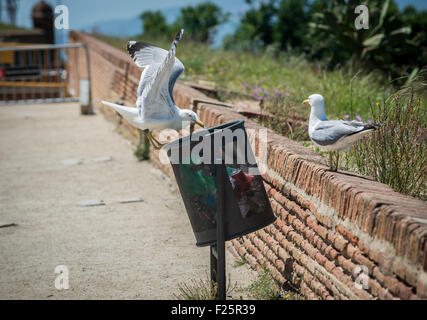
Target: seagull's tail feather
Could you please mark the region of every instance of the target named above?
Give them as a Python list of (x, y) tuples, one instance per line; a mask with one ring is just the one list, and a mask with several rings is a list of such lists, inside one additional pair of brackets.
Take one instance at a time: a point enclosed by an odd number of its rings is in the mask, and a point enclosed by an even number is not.
[(138, 114), (138, 109), (133, 107), (128, 107), (112, 103), (105, 101), (101, 101), (101, 103), (112, 108), (125, 118), (127, 120), (131, 122)]
[(180, 29), (180, 31), (178, 33), (175, 37), (172, 43), (171, 47), (174, 51), (175, 50), (177, 46), (179, 41), (181, 40), (182, 36), (184, 33), (184, 29)]
[(384, 123), (386, 122), (375, 122), (377, 123), (372, 123), (371, 125), (374, 129), (375, 130), (380, 127), (386, 124)]
[(380, 125), (376, 124), (365, 124), (362, 130), (363, 131), (373, 131), (377, 129)]
[(180, 30), (176, 36), (175, 39), (175, 41), (180, 41), (182, 37), (182, 36), (184, 33), (184, 29), (180, 29)]
[(371, 132), (375, 131), (378, 127), (378, 125), (372, 124), (364, 124), (363, 128), (360, 130), (349, 134), (345, 137), (352, 137), (353, 142), (354, 142)]

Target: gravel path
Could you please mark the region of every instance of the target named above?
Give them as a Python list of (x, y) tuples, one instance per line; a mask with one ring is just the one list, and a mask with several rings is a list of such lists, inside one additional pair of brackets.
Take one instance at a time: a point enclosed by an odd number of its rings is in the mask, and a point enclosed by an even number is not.
[[(194, 236), (179, 194), (174, 192), (169, 181), (148, 162), (138, 162), (134, 156), (130, 143), (114, 131), (114, 125), (105, 120), (102, 115), (88, 116), (79, 116), (79, 106), (75, 103), (59, 104), (0, 106), (0, 299), (171, 299), (178, 291), (178, 284), (194, 279), (208, 278), (209, 268), (209, 248), (196, 248)], [(235, 261), (231, 254), (227, 253), (227, 272), (238, 286), (247, 286), (255, 275), (245, 267), (231, 267)], [(65, 265), (69, 272), (69, 290), (59, 290), (55, 288), (55, 267)], [(88, 200), (101, 200), (106, 204), (99, 206), (78, 206)], [(135, 200), (139, 197), (144, 201), (120, 204), (120, 200)]]

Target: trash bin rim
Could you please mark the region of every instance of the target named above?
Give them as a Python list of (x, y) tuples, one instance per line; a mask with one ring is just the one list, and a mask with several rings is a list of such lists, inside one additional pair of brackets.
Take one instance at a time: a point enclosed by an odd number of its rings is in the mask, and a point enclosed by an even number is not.
[[(272, 218), (266, 221), (262, 224), (234, 233), (230, 235), (226, 236), (226, 241), (230, 241), (236, 238), (241, 237), (248, 234), (264, 228), (275, 222), (278, 218), (274, 215)], [(202, 247), (210, 245), (214, 245), (216, 244), (216, 240), (207, 240), (209, 241), (197, 242), (196, 241), (196, 246), (198, 247)]]
[(164, 148), (167, 151), (173, 148), (178, 146), (184, 142), (184, 140), (188, 140), (192, 135), (196, 135), (200, 136), (202, 135), (206, 135), (206, 133), (211, 133), (219, 129), (232, 128), (240, 125), (244, 125), (245, 120), (239, 119), (241, 120), (238, 120), (226, 123), (213, 127), (201, 130), (196, 132), (180, 138), (165, 145)]

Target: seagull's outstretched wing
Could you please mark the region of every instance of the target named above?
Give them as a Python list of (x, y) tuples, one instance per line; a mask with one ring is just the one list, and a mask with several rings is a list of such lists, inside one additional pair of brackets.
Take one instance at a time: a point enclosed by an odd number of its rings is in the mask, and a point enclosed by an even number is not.
[(363, 122), (353, 121), (333, 120), (328, 121), (320, 121), (316, 124), (314, 128), (310, 133), (310, 138), (316, 143), (321, 146), (325, 146), (333, 144), (342, 138), (358, 133), (369, 130), (373, 130), (375, 126), (364, 124)]
[[(181, 38), (184, 30), (181, 30), (176, 37), (169, 51), (163, 49), (148, 43), (142, 42), (129, 41), (127, 45), (127, 50), (138, 67), (145, 69), (138, 88), (138, 92), (137, 97), (141, 96), (146, 89), (151, 89), (146, 92), (151, 90), (153, 86), (153, 82), (155, 82), (160, 86), (168, 84), (166, 88), (173, 103), (173, 88), (178, 77), (181, 75), (185, 68), (181, 61), (177, 58), (175, 56), (176, 45)], [(160, 83), (164, 78), (164, 76), (169, 76), (169, 81), (164, 83)], [(158, 70), (166, 67), (168, 70)], [(163, 77), (159, 74), (164, 73)]]

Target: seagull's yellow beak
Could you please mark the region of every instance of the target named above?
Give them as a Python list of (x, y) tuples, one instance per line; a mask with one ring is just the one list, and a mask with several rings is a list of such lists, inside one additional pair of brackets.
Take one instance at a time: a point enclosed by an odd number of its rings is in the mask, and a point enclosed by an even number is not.
[(203, 128), (205, 127), (205, 125), (202, 121), (198, 120), (195, 120), (194, 122)]
[(307, 99), (303, 101), (303, 104), (308, 105), (309, 105), (309, 100)]

